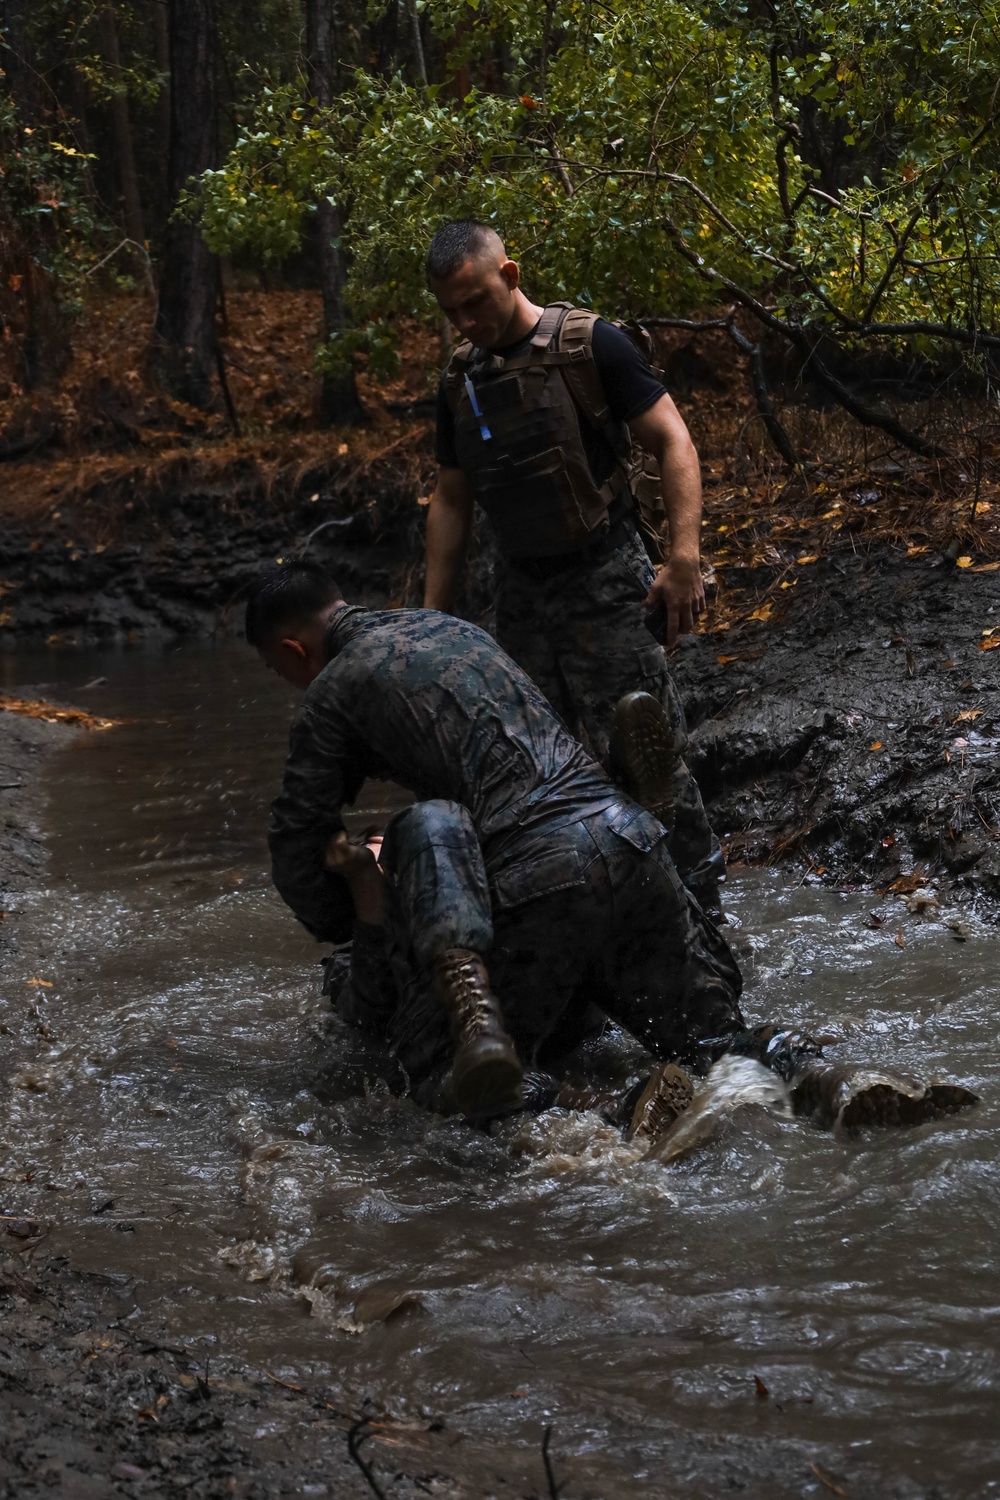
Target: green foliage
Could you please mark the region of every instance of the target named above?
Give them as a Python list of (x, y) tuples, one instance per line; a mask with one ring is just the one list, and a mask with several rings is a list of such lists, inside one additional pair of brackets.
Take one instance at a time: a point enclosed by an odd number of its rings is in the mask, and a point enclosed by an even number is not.
[(304, 214), (326, 193), (346, 211), (344, 241), (351, 263), (347, 297), (367, 348), (374, 327), (434, 310), (423, 284), (422, 257), (429, 237), (444, 220), (471, 214), (497, 224), (537, 300), (566, 296), (612, 315), (666, 316), (735, 296), (769, 318), (848, 339), (874, 323), (994, 328), (1000, 299), (998, 226), (1000, 167), (996, 137), (1000, 43), (996, 10), (975, 0), (906, 0), (889, 11), (875, 0), (837, 0), (823, 7), (796, 0), (773, 10), (739, 0), (639, 0), (618, 10), (574, 0), (426, 0), (423, 8), (456, 76), (462, 64), (481, 82), (459, 99), (453, 86), (419, 87), (358, 72), (336, 106), (321, 116), (296, 85), (265, 91), (223, 167), (201, 185), (205, 232), (217, 250), (245, 247), (276, 260), (298, 247)]
[(98, 221), (83, 183), (87, 158), (71, 144), (59, 139), (56, 131), (23, 125), (10, 95), (0, 84), (0, 286), (8, 316), (16, 320), (18, 307), (40, 283), (51, 289), (65, 312), (77, 311), (85, 278), (94, 262), (104, 226)]

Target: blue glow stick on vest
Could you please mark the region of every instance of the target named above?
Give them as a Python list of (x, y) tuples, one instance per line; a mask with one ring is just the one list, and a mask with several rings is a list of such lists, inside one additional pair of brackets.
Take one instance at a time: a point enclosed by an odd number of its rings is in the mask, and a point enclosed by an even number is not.
[(464, 380), (465, 386), (475, 415), (479, 422), (481, 437), (484, 441), (491, 440), (492, 434), (483, 416), (470, 376), (466, 372)]

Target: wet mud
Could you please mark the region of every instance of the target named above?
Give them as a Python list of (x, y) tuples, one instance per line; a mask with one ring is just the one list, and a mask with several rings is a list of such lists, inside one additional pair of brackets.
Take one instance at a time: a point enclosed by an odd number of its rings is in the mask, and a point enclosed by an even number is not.
[(935, 558), (908, 559), (886, 548), (855, 554), (848, 548), (815, 563), (807, 592), (787, 605), (782, 620), (748, 621), (726, 632), (685, 638), (674, 653), (673, 668), (693, 729), (690, 760), (732, 864), (790, 862), (810, 881), (908, 895), (917, 905), (980, 896), (994, 912), (1000, 899), (1000, 654), (990, 644), (1000, 639), (1000, 573), (964, 571)]
[[(281, 763), (293, 697), (235, 645), (24, 657), (21, 680), (125, 723), (111, 732), (70, 737), (42, 772), (50, 857), (17, 898), (18, 947), (4, 968), (0, 1070), (0, 1312), (0, 1494), (377, 1494), (347, 1449), (351, 1432), (382, 1493), (529, 1497), (550, 1494), (542, 1439), (566, 1500), (643, 1496), (824, 1497), (839, 1490), (854, 1500), (985, 1500), (996, 1494), (1000, 1455), (992, 1420), (1000, 1374), (989, 1312), (995, 1306), (1000, 1072), (996, 1050), (995, 930), (975, 912), (940, 905), (914, 904), (889, 891), (875, 926), (867, 893), (811, 886), (789, 871), (736, 871), (727, 894), (747, 979), (746, 1014), (823, 1034), (831, 1061), (967, 1084), (981, 1105), (910, 1129), (827, 1132), (761, 1099), (717, 1113), (719, 1127), (669, 1163), (648, 1160), (596, 1116), (553, 1112), (485, 1134), (391, 1098), (321, 995), (320, 949), (298, 930), (269, 887), (262, 826)], [(385, 788), (365, 789), (358, 827), (387, 814)], [(606, 1046), (624, 1067), (629, 1050), (613, 1036)]]

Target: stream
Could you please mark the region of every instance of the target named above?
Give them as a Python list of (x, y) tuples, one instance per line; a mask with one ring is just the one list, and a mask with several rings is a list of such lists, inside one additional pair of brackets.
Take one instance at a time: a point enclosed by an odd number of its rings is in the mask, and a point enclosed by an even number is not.
[[(296, 695), (235, 644), (18, 655), (2, 662), (4, 678), (125, 722), (76, 737), (48, 759), (45, 887), (18, 897), (19, 948), (1, 986), (16, 1076), (0, 1098), (0, 1209), (43, 1213), (51, 1228), (44, 1252), (135, 1283), (137, 1302), (203, 1361), (219, 1349), (291, 1385), (319, 1386), (355, 1408), (368, 1397), (401, 1422), (445, 1422), (455, 1446), (438, 1464), (460, 1474), (471, 1495), (523, 1495), (538, 1485), (538, 1444), (550, 1425), (555, 1463), (573, 1462), (564, 1497), (722, 1496), (1000, 1497), (1000, 1274), (1000, 1074), (996, 930), (964, 909), (961, 942), (937, 906), (803, 882), (780, 870), (735, 871), (725, 893), (747, 978), (747, 1017), (795, 1022), (835, 1039), (832, 1055), (963, 1080), (983, 1098), (977, 1110), (915, 1129), (840, 1138), (761, 1109), (734, 1116), (714, 1142), (672, 1167), (641, 1161), (593, 1116), (550, 1115), (487, 1135), (389, 1097), (320, 994), (321, 953), (270, 889), (264, 833)], [(407, 799), (397, 789), (367, 786), (353, 818), (362, 828)]]

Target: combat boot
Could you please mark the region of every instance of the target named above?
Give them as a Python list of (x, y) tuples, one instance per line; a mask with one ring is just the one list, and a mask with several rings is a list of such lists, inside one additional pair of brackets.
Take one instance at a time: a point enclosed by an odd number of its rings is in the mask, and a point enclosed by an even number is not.
[(693, 1084), (687, 1073), (675, 1063), (654, 1067), (633, 1107), (630, 1121), (625, 1131), (625, 1140), (650, 1147), (682, 1113), (690, 1107), (694, 1096)]
[(450, 1092), (460, 1111), (468, 1118), (489, 1118), (521, 1107), (523, 1071), (514, 1046), (504, 1027), (499, 1003), (490, 988), (489, 977), (481, 956), (471, 950), (454, 947), (437, 956), (433, 965), (436, 988), (451, 1022), (456, 1042), (456, 1051), (450, 1078)]
[(568, 1082), (559, 1083), (549, 1075), (534, 1073), (525, 1074), (525, 1106), (532, 1114), (555, 1108), (578, 1112), (595, 1112), (608, 1124), (622, 1128), (627, 1141), (649, 1146), (690, 1106), (694, 1093), (692, 1081), (682, 1068), (674, 1064), (655, 1065), (648, 1077), (625, 1091)]
[(610, 747), (612, 762), (623, 777), (629, 794), (669, 829), (674, 817), (677, 754), (674, 734), (661, 701), (648, 692), (636, 691), (621, 697), (614, 710)]

